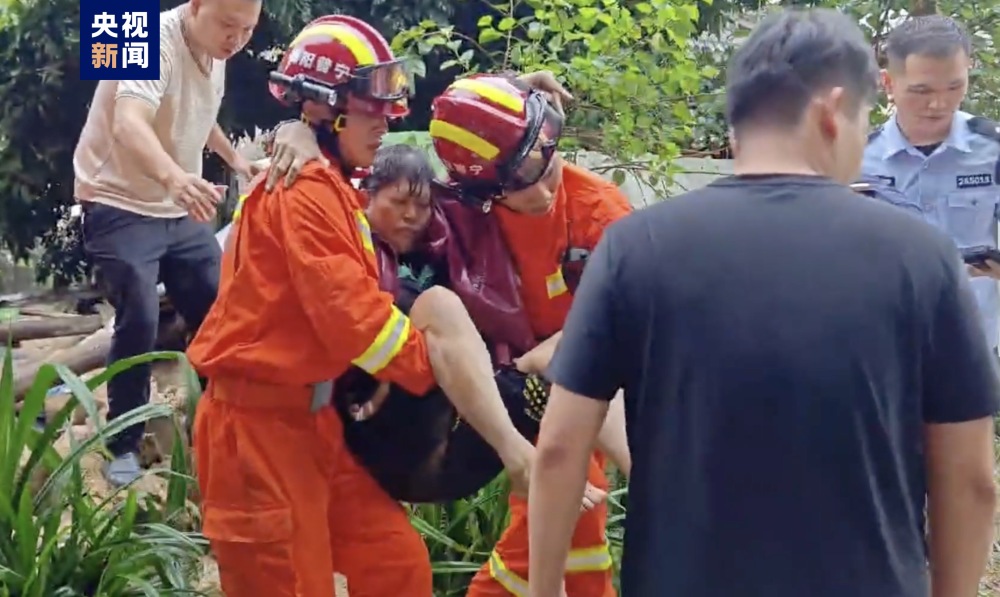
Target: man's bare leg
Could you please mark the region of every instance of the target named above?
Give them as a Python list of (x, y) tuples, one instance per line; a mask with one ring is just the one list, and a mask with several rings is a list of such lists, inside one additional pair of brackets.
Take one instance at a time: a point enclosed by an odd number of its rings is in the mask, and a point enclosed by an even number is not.
[(526, 492), (535, 450), (533, 445), (517, 431), (508, 414), (495, 382), (491, 359), (485, 344), (458, 296), (443, 287), (433, 287), (420, 295), (413, 304), (409, 316), (412, 324), (423, 332), (426, 337), (430, 360), (438, 383), (462, 418), (496, 450), (510, 476), (513, 489), (520, 493)]

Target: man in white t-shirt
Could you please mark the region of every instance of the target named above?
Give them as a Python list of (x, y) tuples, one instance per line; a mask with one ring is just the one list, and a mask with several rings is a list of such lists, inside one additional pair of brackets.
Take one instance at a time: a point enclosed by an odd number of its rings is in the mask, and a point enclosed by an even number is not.
[[(218, 293), (220, 250), (214, 238), (212, 225), (223, 188), (202, 179), (202, 160), (205, 147), (217, 153), (236, 173), (249, 179), (254, 174), (252, 166), (238, 154), (216, 121), (225, 86), (225, 61), (245, 47), (259, 19), (262, 0), (194, 0), (161, 14), (160, 79), (151, 81), (100, 81), (74, 155), (75, 195), (83, 207), (84, 247), (103, 279), (117, 317), (109, 362), (148, 352), (154, 347), (159, 311), (157, 284), (162, 279), (171, 300), (191, 328), (198, 327)], [(109, 381), (109, 420), (148, 402), (150, 367), (137, 366)], [(108, 447), (115, 458), (106, 468), (107, 479), (115, 486), (131, 482), (141, 474), (137, 454), (142, 431), (138, 426), (119, 434)]]

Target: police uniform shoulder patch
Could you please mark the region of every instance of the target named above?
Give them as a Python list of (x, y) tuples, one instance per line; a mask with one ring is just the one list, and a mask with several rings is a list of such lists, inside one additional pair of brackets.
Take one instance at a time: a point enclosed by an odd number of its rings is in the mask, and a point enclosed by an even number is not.
[(984, 117), (977, 117), (968, 119), (967, 126), (970, 131), (978, 135), (986, 137), (1000, 143), (1000, 123)]

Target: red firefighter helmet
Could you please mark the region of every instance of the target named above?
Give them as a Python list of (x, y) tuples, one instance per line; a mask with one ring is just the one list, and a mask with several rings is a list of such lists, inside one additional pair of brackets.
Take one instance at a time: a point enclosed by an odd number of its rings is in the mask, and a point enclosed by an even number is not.
[(395, 58), (388, 42), (377, 30), (360, 19), (342, 15), (332, 15), (318, 18), (305, 26), (288, 47), (277, 70), (271, 73), (269, 88), (272, 95), (286, 105), (295, 105), (307, 99), (343, 108), (348, 111), (360, 110), (398, 118), (408, 114), (409, 78), (401, 62)]
[(521, 89), (508, 77), (493, 75), (476, 75), (455, 81), (433, 103), (429, 132), (437, 154), (447, 169), (452, 180), (467, 188), (482, 187), (499, 191), (520, 189), (533, 185), (545, 175), (551, 163), (562, 129), (563, 117), (538, 91)]

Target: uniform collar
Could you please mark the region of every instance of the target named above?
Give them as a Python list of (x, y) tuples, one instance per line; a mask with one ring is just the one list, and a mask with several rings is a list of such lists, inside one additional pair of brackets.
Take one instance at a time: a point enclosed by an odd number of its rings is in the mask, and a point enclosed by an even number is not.
[[(886, 159), (902, 152), (912, 153), (916, 155), (923, 155), (903, 136), (894, 113), (885, 124), (883, 130), (885, 147), (882, 159)], [(943, 146), (952, 148), (963, 153), (967, 153), (971, 151), (966, 123), (969, 118), (968, 114), (957, 110), (953, 119), (948, 137), (942, 142)]]

